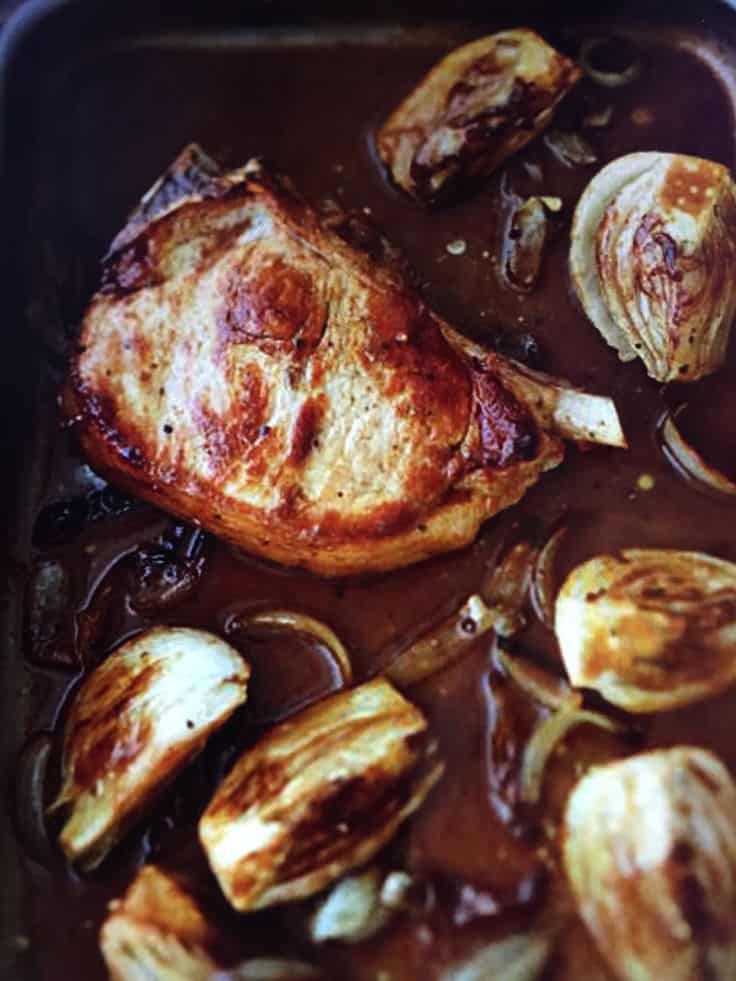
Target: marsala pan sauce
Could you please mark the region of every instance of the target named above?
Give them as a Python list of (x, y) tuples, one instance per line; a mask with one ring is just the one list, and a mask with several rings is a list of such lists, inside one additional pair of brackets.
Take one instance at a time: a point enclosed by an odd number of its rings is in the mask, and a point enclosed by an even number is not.
[[(389, 186), (370, 148), (373, 131), (437, 58), (476, 32), (383, 44), (251, 47), (145, 46), (92, 57), (69, 76), (47, 120), (41, 150), (59, 177), (47, 201), (72, 223), (86, 286), (93, 285), (97, 259), (127, 210), (181, 147), (193, 139), (232, 166), (256, 155), (272, 159), (314, 205), (331, 199), (375, 221), (414, 266), (430, 306), (468, 334), (534, 366), (615, 398), (630, 449), (567, 450), (563, 465), (543, 477), (518, 505), (489, 521), (473, 546), (415, 567), (362, 580), (331, 581), (257, 561), (108, 488), (86, 469), (68, 433), (59, 432), (35, 532), (36, 566), (27, 591), (26, 651), (34, 677), (35, 716), (21, 763), (17, 810), (25, 851), (32, 948), (44, 979), (105, 977), (96, 937), (109, 900), (120, 895), (143, 861), (157, 861), (208, 876), (195, 836), (196, 820), (231, 761), (269, 725), (340, 686), (341, 679), (325, 648), (296, 634), (239, 630), (239, 618), (252, 609), (298, 609), (328, 622), (348, 646), (358, 682), (375, 674), (397, 651), (476, 592), (488, 568), (516, 541), (543, 542), (561, 522), (568, 528), (557, 566), (558, 582), (574, 566), (600, 552), (648, 546), (694, 549), (736, 561), (735, 504), (704, 495), (671, 469), (656, 439), (662, 410), (687, 402), (678, 424), (709, 461), (735, 477), (732, 448), (736, 432), (736, 346), (719, 373), (693, 385), (663, 387), (648, 379), (639, 361), (623, 365), (574, 304), (567, 280), (568, 231), (575, 203), (597, 167), (636, 149), (688, 153), (733, 166), (734, 122), (729, 92), (698, 53), (643, 33), (636, 40), (642, 68), (637, 80), (613, 90), (584, 81), (562, 103), (553, 126), (583, 132), (598, 158), (595, 165), (568, 166), (538, 137), (465, 202), (427, 212)], [(322, 965), (328, 977), (417, 981), (435, 978), (479, 944), (532, 926), (554, 904), (569, 903), (553, 843), (566, 793), (585, 765), (647, 747), (685, 743), (708, 747), (736, 769), (736, 696), (731, 692), (691, 708), (638, 719), (633, 743), (587, 726), (572, 732), (548, 769), (541, 806), (524, 809), (519, 800), (519, 768), (524, 745), (541, 713), (500, 670), (487, 635), (453, 667), (411, 688), (409, 697), (425, 711), (448, 767), (433, 795), (378, 858), (382, 868), (412, 870), (425, 887), (419, 904), (373, 939), (353, 946), (311, 946), (305, 939), (306, 912), (299, 903), (238, 918), (213, 888), (211, 913), (227, 934), (226, 963), (258, 955), (291, 956)], [(167, 792), (146, 824), (135, 828), (100, 869), (82, 877), (69, 869), (58, 854), (54, 820), (45, 827), (29, 783), (46, 760), (45, 800), (58, 790), (60, 733), (70, 697), (87, 669), (143, 625), (192, 625), (224, 634), (251, 662), (250, 699)], [(526, 293), (504, 282), (504, 239), (514, 201), (532, 194), (561, 197), (563, 209), (551, 218), (539, 283)], [(543, 977), (560, 979), (608, 976), (581, 925), (569, 926)], [(560, 676), (563, 672), (553, 633), (529, 609), (527, 629), (514, 639), (513, 649)], [(582, 36), (541, 30), (550, 42), (575, 57)], [(581, 129), (584, 116), (610, 106), (608, 124)], [(80, 311), (89, 294), (79, 287), (71, 305)], [(57, 148), (79, 147), (72, 164)]]

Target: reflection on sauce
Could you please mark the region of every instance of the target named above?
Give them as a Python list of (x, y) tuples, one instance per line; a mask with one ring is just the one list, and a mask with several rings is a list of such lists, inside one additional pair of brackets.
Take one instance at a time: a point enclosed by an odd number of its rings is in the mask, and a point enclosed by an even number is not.
[[(505, 829), (518, 823), (518, 781), (522, 747), (539, 713), (511, 682), (489, 671), (488, 638), (479, 642), (475, 655), (467, 656), (440, 676), (418, 687), (411, 693), (429, 718), (448, 766), (440, 789), (414, 819), (408, 841), (412, 865), (441, 872), (442, 876), (473, 883), (484, 890), (488, 907), (498, 910), (525, 904), (539, 895), (545, 871), (533, 847)], [(463, 705), (462, 725), (458, 717), (458, 706)]]
[(340, 689), (343, 684), (339, 666), (331, 652), (323, 645), (303, 634), (281, 630), (249, 627), (247, 631), (228, 631), (228, 640), (244, 654), (251, 668), (248, 696), (248, 714), (254, 725), (267, 725), (285, 718), (314, 701)]
[[(564, 515), (569, 531), (560, 554), (560, 574), (600, 551), (652, 546), (702, 549), (736, 561), (735, 505), (703, 498), (681, 481), (655, 449), (651, 433), (666, 399), (691, 404), (682, 427), (710, 461), (734, 476), (736, 344), (723, 371), (702, 382), (662, 393), (637, 363), (622, 365), (571, 301), (566, 278), (567, 237), (563, 231), (548, 237), (539, 285), (526, 296), (504, 287), (497, 266), (510, 200), (532, 194), (560, 196), (568, 219), (591, 170), (562, 165), (537, 139), (507, 167), (512, 195), (503, 195), (500, 173), (479, 194), (455, 208), (426, 213), (387, 185), (368, 149), (368, 134), (442, 53), (473, 34), (466, 31), (429, 46), (301, 46), (293, 49), (140, 47), (97, 54), (71, 72), (47, 106), (38, 149), (49, 215), (49, 248), (82, 255), (88, 286), (94, 283), (96, 263), (132, 203), (176, 152), (192, 138), (233, 165), (257, 153), (275, 161), (316, 204), (328, 196), (371, 214), (419, 270), (426, 300), (452, 323), (504, 350), (534, 350), (541, 368), (615, 397), (630, 444), (629, 452), (568, 449), (565, 463), (531, 490), (519, 506), (489, 522), (476, 543), (464, 551), (366, 581), (331, 582), (234, 555), (226, 546), (208, 540), (202, 573), (165, 610), (132, 601), (127, 553), (160, 539), (171, 523), (146, 507), (112, 501), (108, 512), (57, 535), (59, 524), (72, 518), (54, 515), (37, 558), (63, 568), (46, 576), (74, 593), (47, 597), (54, 623), (33, 624), (47, 660), (34, 676), (37, 729), (53, 728), (74, 674), (63, 674), (64, 657), (53, 658), (55, 638), (89, 667), (131, 633), (154, 622), (192, 625), (221, 632), (234, 609), (298, 608), (331, 624), (351, 651), (356, 680), (363, 680), (428, 625), (449, 614), (481, 583), (485, 565), (510, 536), (537, 535)], [(237, 941), (234, 955), (293, 954), (320, 961), (336, 979), (375, 979), (383, 970), (391, 981), (431, 981), (481, 939), (488, 940), (543, 902), (545, 881), (553, 894), (562, 889), (539, 828), (527, 827), (514, 802), (514, 769), (536, 711), (492, 672), (486, 644), (410, 694), (426, 711), (449, 764), (445, 781), (380, 859), (388, 867), (410, 867), (430, 880), (426, 910), (356, 948), (308, 951), (301, 940), (303, 913), (297, 908), (238, 918), (214, 891), (214, 912)], [(264, 631), (236, 641), (253, 665), (250, 699), (166, 796), (144, 828), (136, 829), (94, 876), (80, 879), (56, 857), (46, 866), (28, 861), (27, 892), (32, 949), (41, 979), (58, 978), (58, 964), (74, 964), (77, 977), (104, 978), (95, 935), (109, 899), (121, 893), (144, 858), (202, 867), (191, 829), (219, 779), (269, 719), (281, 717), (339, 685), (327, 652), (302, 638)], [(563, 104), (554, 125), (573, 132), (591, 110), (614, 106), (609, 125), (585, 131), (602, 164), (624, 152), (658, 149), (733, 163), (732, 106), (712, 74), (691, 55), (648, 44), (644, 71), (632, 86), (602, 91), (586, 80)], [(704, 711), (699, 707), (659, 718), (651, 729), (653, 743), (705, 742), (734, 767), (736, 696), (725, 694)], [(572, 734), (546, 788), (548, 817), (557, 815), (581, 760), (621, 751), (609, 735)], [(57, 448), (48, 501), (77, 495), (80, 486), (72, 455)], [(561, 670), (553, 635), (537, 623), (520, 640), (522, 650)], [(591, 958), (589, 944), (579, 957), (566, 948), (562, 978)], [(538, 27), (551, 42), (574, 54), (578, 41)], [(636, 126), (630, 115), (643, 104), (652, 112), (649, 126)], [(636, 488), (641, 473), (654, 475), (655, 489), (645, 494)], [(461, 237), (467, 245), (462, 255), (452, 255), (445, 246)], [(671, 99), (673, 81), (686, 98)], [(86, 296), (72, 298), (80, 310)]]

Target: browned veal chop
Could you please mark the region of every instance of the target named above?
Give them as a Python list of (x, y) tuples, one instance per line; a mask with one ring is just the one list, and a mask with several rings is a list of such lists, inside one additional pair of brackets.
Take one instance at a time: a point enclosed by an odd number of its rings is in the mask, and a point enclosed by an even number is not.
[(257, 162), (224, 174), (197, 147), (189, 147), (144, 198), (105, 257), (102, 284), (88, 308), (64, 395), (65, 412), (75, 420), (83, 447), (95, 465), (117, 483), (169, 511), (197, 521), (225, 539), (268, 558), (326, 574), (346, 574), (402, 566), (471, 541), (484, 519), (517, 501), (542, 472), (560, 463), (563, 445), (554, 433), (623, 446), (624, 440), (611, 402), (561, 388), (465, 340), (430, 310), (399, 272), (355, 249), (327, 228), (285, 181), (271, 176)]

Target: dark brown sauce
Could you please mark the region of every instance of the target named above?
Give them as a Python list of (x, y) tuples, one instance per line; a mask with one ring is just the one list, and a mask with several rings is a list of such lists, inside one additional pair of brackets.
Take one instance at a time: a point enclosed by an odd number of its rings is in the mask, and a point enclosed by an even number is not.
[[(630, 546), (692, 547), (736, 561), (735, 505), (702, 497), (672, 471), (655, 444), (654, 427), (665, 405), (689, 401), (692, 434), (709, 460), (734, 475), (736, 343), (725, 368), (714, 378), (663, 392), (637, 362), (623, 366), (571, 300), (566, 271), (569, 221), (577, 198), (596, 167), (566, 168), (537, 139), (505, 168), (507, 184), (518, 194), (559, 195), (565, 206), (547, 241), (539, 285), (527, 296), (503, 286), (498, 266), (508, 214), (501, 173), (469, 201), (427, 213), (388, 186), (370, 150), (371, 132), (437, 57), (462, 38), (448, 36), (442, 43), (276, 47), (144, 47), (104, 52), (70, 72), (46, 121), (39, 160), (55, 181), (39, 181), (37, 203), (57, 233), (48, 247), (82, 264), (84, 289), (60, 278), (65, 308), (79, 315), (96, 281), (96, 262), (133, 204), (184, 144), (192, 140), (233, 166), (257, 154), (274, 161), (315, 204), (330, 195), (348, 207), (365, 208), (418, 269), (425, 297), (443, 316), (475, 337), (529, 349), (531, 335), (539, 349), (539, 367), (615, 397), (629, 441), (630, 451), (568, 449), (563, 466), (542, 478), (518, 506), (490, 521), (471, 548), (412, 568), (362, 581), (331, 582), (237, 555), (210, 537), (203, 545), (203, 566), (195, 581), (163, 606), (131, 601), (141, 574), (130, 554), (142, 546), (163, 551), (162, 563), (183, 561), (175, 525), (143, 504), (49, 533), (36, 551), (69, 593), (47, 615), (45, 647), (35, 639), (33, 732), (56, 730), (46, 792), (58, 783), (60, 723), (67, 694), (81, 674), (132, 632), (152, 623), (195, 625), (222, 633), (238, 612), (293, 607), (327, 621), (349, 647), (357, 681), (368, 677), (426, 626), (451, 613), (474, 590), (502, 544), (527, 536), (541, 537), (562, 518), (570, 528), (560, 557), (560, 575), (595, 553)], [(351, 948), (309, 949), (303, 938), (303, 914), (299, 907), (239, 918), (217, 898), (215, 914), (236, 939), (236, 956), (293, 954), (321, 962), (337, 979), (438, 979), (444, 965), (533, 915), (558, 888), (537, 848), (545, 840), (537, 816), (524, 815), (504, 779), (535, 720), (536, 710), (492, 671), (487, 638), (450, 670), (416, 687), (411, 696), (426, 710), (448, 762), (448, 776), (380, 858), (381, 865), (413, 868), (430, 883), (426, 911), (399, 920), (376, 940)], [(108, 901), (121, 893), (143, 859), (204, 867), (191, 835), (198, 813), (233, 757), (256, 738), (263, 724), (335, 688), (339, 683), (323, 652), (303, 640), (272, 636), (255, 641), (232, 633), (230, 639), (253, 659), (253, 697), (163, 799), (154, 812), (93, 875), (79, 877), (55, 854), (45, 862), (37, 828), (22, 836), (29, 849), (26, 895), (40, 979), (104, 977), (96, 935)], [(728, 95), (708, 69), (691, 55), (644, 41), (645, 69), (633, 85), (612, 91), (585, 82), (563, 103), (554, 125), (573, 130), (589, 110), (614, 105), (610, 126), (585, 131), (601, 163), (632, 150), (674, 150), (733, 164), (733, 114)], [(649, 728), (651, 745), (693, 742), (711, 747), (736, 769), (736, 695), (729, 695), (660, 717)], [(606, 758), (621, 745), (587, 731), (571, 735), (545, 801), (545, 819), (554, 822), (580, 761)], [(100, 488), (77, 460), (68, 434), (60, 433), (52, 456), (44, 504)], [(553, 634), (534, 622), (519, 640), (519, 649), (560, 672)], [(566, 978), (577, 977), (575, 950), (561, 958)], [(651, 123), (636, 126), (631, 113), (640, 108), (651, 110)], [(445, 246), (458, 238), (467, 244), (463, 256), (449, 254)], [(636, 489), (642, 472), (654, 476), (653, 491)], [(577, 41), (547, 36), (574, 55)], [(538, 183), (522, 167), (524, 161), (542, 168)], [(34, 818), (23, 807), (20, 824)]]

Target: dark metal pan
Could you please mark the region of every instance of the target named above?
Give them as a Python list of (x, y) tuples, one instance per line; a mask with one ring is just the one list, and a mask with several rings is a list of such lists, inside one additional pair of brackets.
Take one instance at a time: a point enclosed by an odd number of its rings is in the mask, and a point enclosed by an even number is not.
[[(283, 0), (264, 0), (246, 5), (234, 2), (106, 3), (30, 0), (7, 22), (0, 37), (0, 172), (2, 192), (2, 277), (5, 354), (0, 360), (0, 406), (3, 479), (0, 485), (5, 522), (1, 621), (0, 739), (3, 798), (0, 856), (2, 875), (0, 976), (11, 979), (92, 977), (87, 956), (73, 963), (75, 942), (61, 936), (51, 907), (43, 905), (41, 893), (48, 888), (39, 860), (45, 847), (28, 807), (16, 808), (46, 758), (45, 743), (18, 757), (30, 736), (53, 725), (61, 691), (74, 677), (29, 663), (24, 654), (23, 599), (32, 562), (32, 528), (40, 503), (53, 499), (58, 433), (54, 406), (67, 343), (96, 284), (97, 262), (131, 204), (181, 146), (195, 139), (235, 163), (264, 141), (280, 148), (286, 169), (297, 170), (307, 191), (315, 192), (320, 182), (303, 162), (309, 146), (309, 120), (295, 120), (273, 100), (271, 113), (255, 114), (263, 131), (244, 134), (239, 124), (243, 104), (263, 100), (263, 92), (228, 89), (228, 71), (218, 74), (215, 63), (190, 59), (188, 79), (179, 78), (178, 52), (199, 45), (239, 49), (245, 58), (261, 59), (280, 45), (295, 44), (312, 52), (323, 90), (313, 105), (327, 112), (337, 96), (319, 62), (344, 59), (345, 46), (379, 35), (401, 46), (422, 32), (461, 38), (521, 22), (556, 32), (581, 18), (594, 23), (590, 4), (523, 1), (491, 5), (475, 3), (326, 3), (308, 6)], [(716, 0), (662, 4), (654, 0), (617, 3), (616, 19), (694, 29), (723, 49), (736, 49), (736, 14)], [(286, 125), (293, 128), (291, 144), (280, 132)]]

